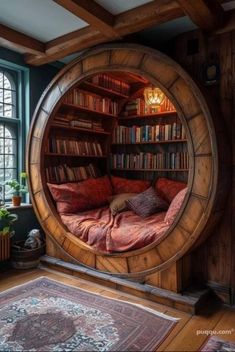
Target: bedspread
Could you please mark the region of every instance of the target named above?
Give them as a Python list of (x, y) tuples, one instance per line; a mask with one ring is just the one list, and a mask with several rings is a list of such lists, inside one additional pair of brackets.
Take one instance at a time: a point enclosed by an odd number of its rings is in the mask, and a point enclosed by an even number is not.
[(126, 211), (113, 216), (112, 215), (108, 206), (75, 214), (62, 214), (61, 216), (62, 222), (66, 225), (70, 232), (97, 250), (110, 253), (115, 252), (122, 252), (141, 248), (151, 243), (161, 237), (166, 232), (169, 227), (164, 221), (165, 212), (158, 213), (145, 218), (141, 218), (132, 211)]

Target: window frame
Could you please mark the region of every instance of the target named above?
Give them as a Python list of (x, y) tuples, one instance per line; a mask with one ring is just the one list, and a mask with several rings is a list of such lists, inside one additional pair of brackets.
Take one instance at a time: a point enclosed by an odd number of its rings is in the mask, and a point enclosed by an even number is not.
[[(0, 116), (0, 122), (10, 126), (12, 124), (16, 134), (17, 144), (17, 148), (16, 169), (17, 177), (18, 181), (20, 172), (25, 170), (25, 162), (26, 140), (27, 134), (29, 129), (30, 119), (30, 98), (29, 94), (30, 90), (29, 79), (29, 68), (20, 65), (1, 59), (0, 60), (0, 71), (7, 72), (7, 78), (9, 79), (8, 74), (10, 77), (10, 82), (14, 81), (16, 92), (16, 100), (15, 117), (6, 117)], [(10, 202), (10, 198), (3, 199), (6, 204)], [(23, 201), (29, 200), (28, 197), (24, 197)], [(5, 195), (2, 196), (5, 198)]]

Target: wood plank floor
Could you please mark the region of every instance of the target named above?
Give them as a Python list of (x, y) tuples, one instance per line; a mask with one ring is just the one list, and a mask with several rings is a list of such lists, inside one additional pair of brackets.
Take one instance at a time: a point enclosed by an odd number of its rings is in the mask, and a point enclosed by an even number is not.
[[(235, 342), (235, 309), (227, 307), (222, 307), (214, 309), (213, 313), (206, 312), (202, 315), (198, 316), (193, 316), (168, 307), (123, 293), (113, 289), (105, 288), (98, 284), (93, 283), (61, 273), (53, 271), (38, 269), (23, 271), (11, 270), (0, 275), (0, 291), (2, 291), (21, 284), (41, 276), (45, 276), (61, 282), (65, 284), (70, 284), (88, 291), (98, 293), (105, 296), (140, 304), (146, 306), (174, 317), (180, 318), (179, 322), (158, 349), (158, 351), (198, 351), (208, 337), (205, 333), (200, 333), (197, 331), (207, 331), (212, 330), (220, 333), (218, 337)], [(225, 335), (224, 333), (225, 329), (229, 331)]]

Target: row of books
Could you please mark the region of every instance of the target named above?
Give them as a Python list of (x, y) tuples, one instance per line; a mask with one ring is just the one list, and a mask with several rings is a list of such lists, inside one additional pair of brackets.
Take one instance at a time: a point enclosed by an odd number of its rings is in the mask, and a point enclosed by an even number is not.
[(84, 156), (89, 155), (102, 156), (103, 154), (101, 145), (99, 142), (95, 141), (89, 142), (91, 141), (82, 141), (53, 138), (53, 137), (49, 139), (49, 142), (46, 149), (46, 152), (62, 154), (67, 154)]
[(143, 98), (139, 98), (132, 100), (128, 101), (125, 107), (124, 114), (124, 116), (144, 115), (147, 115), (156, 113), (176, 111), (173, 105), (167, 97), (166, 96), (162, 104), (158, 107), (152, 107), (146, 104)]
[(102, 122), (100, 121), (95, 121), (79, 118), (80, 119), (70, 121), (70, 125), (73, 127), (78, 127), (91, 130), (98, 131), (104, 131), (104, 128), (102, 126)]
[(175, 152), (171, 153), (160, 153), (152, 154), (154, 153), (124, 154), (111, 154), (111, 169), (171, 169), (188, 169), (189, 165), (189, 158), (187, 152)]
[(97, 75), (92, 77), (91, 80), (92, 83), (103, 87), (108, 89), (111, 90), (115, 91), (124, 95), (129, 95), (130, 85), (127, 83), (111, 77), (106, 74), (99, 74)]
[(105, 97), (101, 97), (97, 95), (90, 94), (86, 92), (81, 91), (77, 89), (73, 89), (72, 91), (67, 94), (64, 100), (64, 104), (65, 103), (76, 105), (87, 108), (91, 110), (116, 115), (118, 114), (118, 103), (115, 101)]
[(85, 180), (89, 178), (93, 178), (100, 177), (101, 175), (100, 171), (97, 167), (92, 164), (90, 164), (86, 166), (81, 166), (71, 167), (65, 164), (61, 165), (55, 166), (50, 166), (46, 168), (46, 177), (49, 182), (63, 183), (64, 182), (73, 182)]
[(68, 114), (67, 115), (57, 114), (54, 118), (54, 122), (65, 126), (79, 127), (85, 129), (87, 129), (97, 131), (104, 131), (104, 129), (102, 126), (102, 121), (89, 119), (90, 118), (80, 118), (80, 117)]
[(181, 123), (175, 122), (170, 124), (152, 125), (136, 126), (136, 125), (129, 127), (124, 126), (120, 125), (114, 130), (113, 139), (113, 143), (123, 144), (128, 143), (154, 142), (157, 141), (166, 141), (186, 139), (185, 130)]

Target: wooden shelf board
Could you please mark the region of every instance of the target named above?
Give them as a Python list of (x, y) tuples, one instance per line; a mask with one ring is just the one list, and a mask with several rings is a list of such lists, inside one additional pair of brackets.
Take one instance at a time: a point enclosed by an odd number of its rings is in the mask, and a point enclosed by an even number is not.
[(172, 115), (177, 115), (177, 112), (175, 111), (167, 111), (163, 112), (149, 114), (139, 115), (128, 116), (118, 117), (118, 120), (121, 121), (136, 119), (150, 118), (152, 117), (156, 118), (157, 117), (165, 117), (167, 115), (171, 116)]
[(94, 115), (95, 114), (101, 117), (105, 117), (110, 118), (110, 117), (115, 118), (117, 119), (117, 115), (112, 114), (99, 111), (90, 109), (88, 108), (73, 104), (68, 103), (64, 103), (60, 106), (63, 108), (71, 109), (81, 111), (79, 112), (84, 112), (89, 113)]
[(65, 157), (69, 157), (90, 158), (107, 158), (107, 156), (105, 155), (99, 156), (101, 155), (84, 155), (70, 154), (66, 153), (68, 154), (62, 153), (46, 153), (43, 155), (48, 156)]
[(177, 140), (172, 140), (156, 141), (143, 142), (129, 143), (112, 143), (112, 145), (118, 145), (116, 146), (125, 145), (138, 145), (155, 144), (159, 144), (176, 143), (180, 143), (187, 142), (187, 139), (179, 139)]
[(186, 169), (142, 169), (138, 168), (140, 169), (132, 168), (111, 168), (112, 171), (141, 171), (145, 172), (143, 171), (154, 172), (187, 172), (190, 170)]
[(63, 129), (74, 131), (78, 131), (85, 132), (93, 134), (110, 135), (110, 132), (102, 131), (97, 130), (89, 129), (78, 127), (69, 126), (57, 123), (53, 123), (52, 122), (51, 127)]
[(91, 92), (104, 95), (105, 96), (114, 97), (122, 99), (127, 99), (130, 97), (127, 95), (123, 94), (111, 89), (86, 81), (83, 81), (79, 86), (79, 88), (88, 90)]

